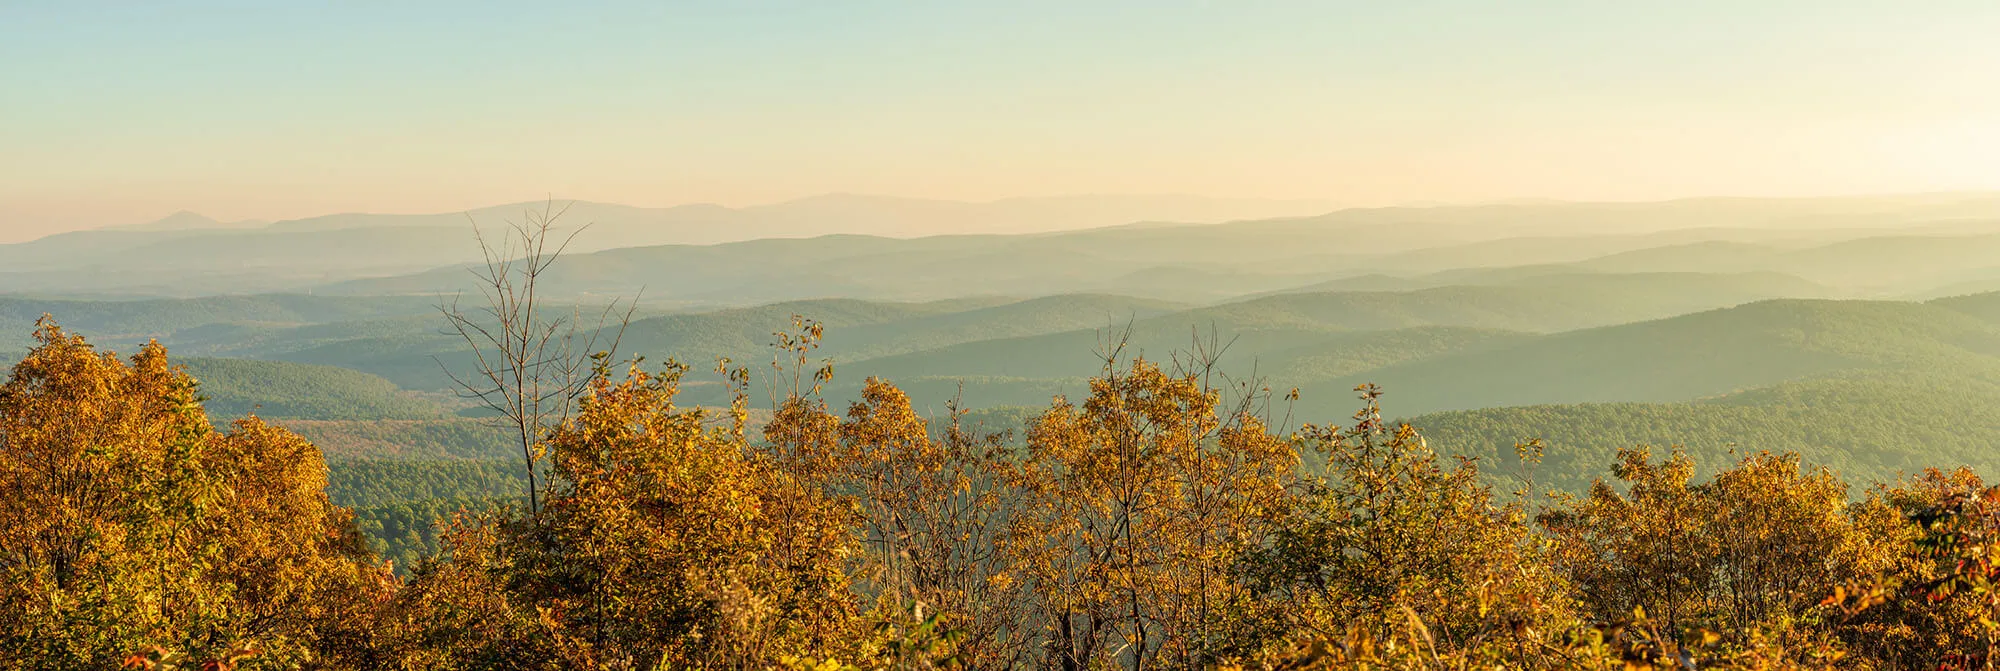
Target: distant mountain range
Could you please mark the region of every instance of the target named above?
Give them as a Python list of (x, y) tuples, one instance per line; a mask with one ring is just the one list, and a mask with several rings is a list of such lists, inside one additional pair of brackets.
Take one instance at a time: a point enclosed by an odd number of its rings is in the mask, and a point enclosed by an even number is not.
[[(555, 268), (544, 287), (565, 297), (646, 295), (652, 301), (685, 306), (726, 306), (833, 297), (922, 302), (972, 295), (1029, 296), (1082, 292), (1108, 293), (1172, 301), (1215, 301), (1273, 292), (1368, 288), (1350, 282), (1374, 282), (1379, 289), (1482, 283), (1480, 274), (1513, 277), (1541, 274), (1647, 272), (1747, 273), (1765, 271), (1792, 275), (1846, 296), (1903, 296), (2000, 278), (2000, 199), (1968, 196), (1945, 204), (1928, 200), (1709, 200), (1638, 204), (1557, 204), (1351, 209), (1318, 216), (1193, 225), (1124, 226), (1030, 235), (939, 236), (903, 239), (854, 235), (624, 248), (574, 256)], [(470, 290), (463, 268), (445, 267), (421, 273), (324, 285), (317, 290), (344, 295), (420, 294)]]
[(1206, 223), (1322, 213), (1332, 206), (1322, 202), (1209, 198), (1188, 196), (1080, 196), (1013, 199), (976, 203), (834, 194), (763, 206), (736, 208), (699, 204), (657, 209), (577, 201), (518, 203), (444, 214), (341, 214), (274, 222), (221, 222), (186, 211), (146, 224), (62, 233), (23, 243), (0, 245), (0, 291), (19, 294), (186, 296), (298, 289), (356, 278), (400, 274), (469, 262), (479, 257), (472, 226), (496, 229), (523, 218), (529, 210), (553, 207), (564, 212), (558, 223), (571, 228), (590, 226), (575, 238), (572, 252), (667, 244), (704, 245), (760, 239), (852, 234), (894, 238), (944, 234), (1014, 235), (1151, 222)]
[(130, 231), (179, 231), (209, 229), (252, 229), (267, 226), (271, 223), (265, 220), (246, 220), (230, 222), (219, 221), (193, 212), (182, 210), (159, 220), (140, 224), (103, 227), (97, 230)]
[[(1092, 292), (1174, 301), (1216, 301), (1263, 293), (1326, 288), (1376, 274), (1403, 286), (1453, 284), (1456, 278), (1422, 276), (1548, 265), (1555, 272), (1780, 272), (1855, 295), (1899, 296), (2000, 287), (2000, 194), (1969, 193), (1820, 199), (1698, 199), (1645, 203), (1508, 203), (1466, 206), (1359, 208), (1314, 214), (1316, 203), (1176, 197), (1061, 197), (971, 203), (834, 195), (742, 209), (708, 205), (650, 208), (584, 202), (564, 203), (563, 225), (587, 225), (550, 281), (549, 290), (568, 298), (645, 295), (665, 306), (727, 306), (824, 297), (911, 301), (974, 295), (1023, 296)], [(430, 295), (467, 289), (464, 265), (479, 258), (471, 227), (499, 227), (546, 203), (522, 203), (453, 214), (403, 215), (344, 214), (276, 222), (218, 222), (186, 212), (140, 226), (72, 232), (0, 247), (0, 292), (47, 297), (176, 297), (285, 291), (364, 295)]]
[(839, 233), (902, 237), (947, 234), (1005, 234), (1032, 233), (1146, 222), (1202, 223), (1318, 214), (1336, 209), (1332, 202), (1309, 200), (1237, 199), (1174, 195), (1147, 196), (1091, 195), (1018, 198), (973, 202), (842, 194), (828, 194), (772, 204), (735, 208), (703, 203), (666, 207), (641, 207), (584, 201), (560, 200), (521, 202), (450, 213), (418, 214), (343, 213), (273, 222), (258, 220), (223, 222), (185, 210), (153, 222), (95, 229), (101, 231), (170, 231), (267, 228), (277, 231), (333, 230), (337, 229), (493, 225), (520, 218), (526, 210), (567, 209), (563, 222), (615, 232), (594, 241), (580, 241), (598, 248), (658, 244), (709, 244), (769, 237), (807, 237)]

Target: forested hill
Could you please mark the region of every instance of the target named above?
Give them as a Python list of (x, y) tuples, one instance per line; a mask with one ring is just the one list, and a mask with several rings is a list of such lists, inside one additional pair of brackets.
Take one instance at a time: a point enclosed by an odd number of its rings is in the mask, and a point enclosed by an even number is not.
[[(1224, 346), (1219, 370), (1239, 380), (1256, 376), (1274, 390), (1301, 389), (1301, 416), (1338, 416), (1358, 383), (1382, 384), (1389, 412), (1416, 418), (1446, 450), (1505, 460), (1516, 440), (1544, 437), (1551, 447), (1545, 480), (1581, 488), (1609, 455), (1630, 444), (1683, 445), (1713, 457), (1731, 449), (1796, 451), (1865, 479), (1890, 479), (1934, 456), (1987, 469), (1988, 438), (1974, 421), (2000, 382), (2000, 293), (1928, 301), (1768, 300), (1656, 319), (1570, 330), (1563, 327), (1646, 313), (1648, 296), (1662, 295), (1657, 312), (1672, 312), (1728, 283), (1714, 275), (1636, 277), (1579, 286), (1543, 282), (1391, 292), (1305, 293), (1196, 308), (1099, 294), (1026, 300), (972, 299), (916, 304), (816, 301), (639, 319), (627, 331), (626, 350), (659, 361), (674, 352), (694, 362), (721, 356), (753, 361), (794, 314), (825, 314), (828, 334), (820, 355), (836, 364), (829, 399), (851, 398), (865, 377), (895, 381), (932, 414), (954, 397), (970, 408), (1038, 408), (1059, 395), (1076, 396), (1101, 368), (1104, 347), (1123, 338), (1125, 355), (1167, 360), (1203, 341)], [(451, 345), (413, 316), (406, 322), (369, 319), (263, 330), (268, 359), (183, 358), (219, 419), (256, 412), (314, 436), (332, 458), (440, 459), (506, 457), (497, 435), (434, 381), (441, 357), (451, 365)], [(688, 403), (720, 404), (724, 388), (695, 375), (684, 393)], [(205, 324), (166, 334), (202, 344), (227, 324)], [(1679, 295), (1674, 284), (1708, 288)]]
[(71, 329), (92, 334), (98, 346), (125, 349), (155, 338), (170, 340), (177, 335), (190, 335), (193, 329), (231, 324), (246, 328), (291, 326), (435, 315), (437, 300), (433, 297), (338, 297), (285, 294), (262, 294), (243, 296), (216, 296), (188, 299), (117, 300), (73, 300), (0, 297), (0, 340), (12, 348), (26, 348), (37, 319), (50, 314)]
[(402, 390), (387, 379), (361, 372), (329, 366), (241, 359), (187, 358), (178, 360), (197, 381), (210, 414), (227, 419), (252, 414), (275, 419), (376, 420), (440, 419), (448, 413), (439, 404)]
[(2000, 330), (1992, 323), (1940, 305), (1900, 302), (1769, 301), (1659, 320), (1542, 336), (1488, 351), (1460, 353), (1382, 368), (1307, 388), (1329, 394), (1368, 380), (1400, 391), (1401, 406), (1413, 411), (1593, 401), (1657, 401), (1697, 399), (1796, 380), (1859, 372), (1946, 375), (1984, 382), (2000, 381)]
[[(721, 357), (747, 362), (769, 357), (770, 333), (785, 329), (795, 313), (824, 321), (827, 337), (815, 354), (835, 363), (833, 395), (852, 394), (869, 375), (897, 381), (932, 408), (958, 393), (973, 407), (1039, 406), (1055, 395), (1080, 393), (1083, 380), (1099, 370), (1104, 346), (1122, 340), (1125, 354), (1163, 359), (1208, 339), (1222, 351), (1219, 368), (1241, 378), (1254, 374), (1279, 389), (1299, 388), (1313, 412), (1336, 410), (1356, 384), (1373, 381), (1390, 389), (1392, 410), (1413, 415), (1445, 410), (1574, 403), (1694, 401), (1800, 381), (1874, 374), (1926, 376), (1983, 383), (1996, 379), (1998, 293), (1930, 301), (1765, 300), (1812, 287), (1761, 275), (1529, 275), (1506, 282), (1397, 291), (1306, 292), (1202, 306), (1099, 294), (1064, 295), (1033, 299), (977, 298), (918, 303), (818, 300), (707, 312), (641, 316), (624, 331), (622, 353), (706, 365)], [(42, 308), (74, 308), (86, 324), (128, 340), (156, 337), (187, 360), (222, 416), (256, 411), (268, 417), (316, 421), (449, 420), (460, 411), (442, 367), (467, 365), (461, 342), (439, 333), (431, 302), (291, 296), (258, 296), (187, 301), (61, 302), (14, 301), (22, 317)], [(690, 402), (719, 403), (721, 390), (696, 376), (686, 393)], [(478, 452), (467, 446), (438, 447), (419, 452)]]

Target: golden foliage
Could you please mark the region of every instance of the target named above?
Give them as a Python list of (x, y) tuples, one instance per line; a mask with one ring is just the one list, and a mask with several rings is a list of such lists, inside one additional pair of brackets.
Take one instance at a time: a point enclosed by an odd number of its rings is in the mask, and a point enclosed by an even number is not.
[[(832, 648), (849, 627), (845, 564), (855, 549), (845, 508), (745, 446), (733, 430), (708, 426), (704, 412), (673, 405), (682, 368), (671, 365), (657, 376), (634, 369), (620, 382), (600, 373), (575, 416), (546, 440), (554, 475), (541, 514), (527, 519), (462, 519), (446, 539), (449, 557), (420, 569), (407, 597), (405, 622), (422, 630), (412, 645), (413, 666), (450, 669), (478, 659), (478, 666), (576, 668), (759, 668), (775, 663), (781, 653)], [(449, 655), (431, 654), (425, 641), (442, 639)]]
[(0, 666), (12, 668), (110, 668), (140, 650), (157, 650), (152, 663), (168, 658), (220, 660), (238, 656), (252, 640), (258, 653), (246, 666), (314, 667), (349, 663), (366, 649), (366, 612), (390, 589), (386, 569), (367, 559), (347, 513), (325, 500), (325, 468), (315, 447), (282, 430), (248, 418), (225, 434), (215, 433), (197, 402), (195, 381), (168, 363), (164, 349), (152, 343), (126, 362), (101, 352), (44, 318), (34, 347), (0, 390), (0, 597)]
[(1376, 389), (1362, 388), (1364, 404), (1352, 428), (1306, 426), (1301, 437), (1328, 461), (1324, 476), (1308, 477), (1289, 512), (1251, 568), (1263, 588), (1248, 610), (1277, 628), (1253, 633), (1357, 638), (1385, 637), (1382, 650), (1416, 650), (1414, 640), (1394, 643), (1417, 632), (1425, 650), (1544, 660), (1543, 648), (1577, 622), (1567, 583), (1545, 562), (1545, 540), (1533, 530), (1523, 502), (1500, 503), (1470, 461), (1441, 459), (1408, 425), (1389, 426), (1381, 420)]
[(1266, 523), (1282, 504), (1298, 459), (1290, 442), (1272, 435), (1250, 412), (1218, 417), (1220, 394), (1192, 374), (1174, 375), (1140, 358), (1123, 370), (1107, 365), (1107, 374), (1092, 381), (1090, 397), (1080, 406), (1060, 400), (1031, 424), (1026, 441), (1028, 453), (1012, 482), (1023, 493), (1006, 548), (1017, 557), (1016, 580), (1025, 582), (1044, 642), (1045, 665), (1085, 669), (1100, 659), (1124, 659), (1131, 665), (1193, 665), (1208, 657), (1211, 635), (1244, 588), (1231, 574), (1243, 551), (1265, 532)]
[[(941, 423), (921, 417), (901, 389), (873, 378), (841, 415), (819, 397), (831, 367), (806, 374), (823, 330), (804, 318), (779, 339), (771, 382), (788, 386), (758, 438), (746, 431), (748, 370), (719, 366), (735, 394), (726, 414), (676, 405), (685, 366), (614, 373), (601, 357), (574, 413), (532, 448), (549, 459), (536, 510), (463, 511), (444, 523), (442, 548), (401, 583), (367, 553), (346, 512), (325, 499), (326, 464), (310, 442), (250, 417), (218, 433), (200, 409), (197, 385), (154, 344), (123, 361), (46, 322), (0, 398), (0, 668), (795, 669), (1205, 668), (1254, 669), (1973, 669), (2000, 662), (2000, 492), (1968, 471), (1932, 471), (1850, 500), (1845, 482), (1790, 455), (1751, 454), (1703, 481), (1685, 455), (1623, 450), (1606, 480), (1579, 496), (1497, 491), (1474, 461), (1440, 455), (1412, 427), (1385, 422), (1373, 386), (1350, 424), (1274, 429), (1253, 393), (1226, 404), (1207, 369), (1112, 358), (1080, 403), (1058, 398), (1019, 437), (967, 432), (955, 405)], [(1531, 441), (1518, 449), (1531, 466), (1542, 449)]]

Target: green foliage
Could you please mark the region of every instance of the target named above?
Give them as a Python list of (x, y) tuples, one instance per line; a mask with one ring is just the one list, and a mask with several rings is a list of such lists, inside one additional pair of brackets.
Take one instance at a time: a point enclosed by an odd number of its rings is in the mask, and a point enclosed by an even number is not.
[(489, 420), (473, 418), (455, 418), (436, 420), (280, 420), (276, 422), (321, 446), (330, 460), (339, 461), (355, 459), (429, 460), (458, 459), (480, 460), (509, 458), (509, 447), (502, 430)]
[(235, 359), (190, 358), (179, 361), (200, 384), (205, 405), (220, 417), (238, 417), (252, 414), (273, 419), (362, 420), (403, 420), (439, 418), (443, 413), (437, 404), (407, 394), (385, 378), (342, 368), (284, 362)]
[(520, 495), (525, 481), (518, 461), (489, 459), (485, 460), (438, 460), (416, 461), (386, 460), (346, 460), (330, 462), (327, 494), (336, 504), (360, 508), (438, 499), (474, 499)]
[(489, 496), (444, 496), (354, 507), (355, 528), (367, 538), (370, 550), (378, 557), (390, 561), (397, 574), (405, 577), (425, 559), (437, 556), (441, 549), (440, 538), (444, 525), (459, 514), (478, 514), (511, 506), (524, 506), (524, 497), (518, 494), (504, 495)]
[(525, 495), (525, 478), (518, 461), (490, 459), (486, 460), (349, 460), (330, 462), (326, 493), (333, 503), (354, 509), (356, 526), (377, 556), (391, 561), (399, 575), (406, 574), (424, 558), (438, 554), (439, 523), (462, 511), (476, 513), (519, 502)]
[(35, 322), (44, 314), (60, 314), (73, 330), (91, 333), (104, 346), (133, 347), (154, 338), (165, 340), (184, 331), (200, 327), (228, 324), (252, 328), (280, 328), (301, 325), (386, 318), (434, 313), (433, 300), (417, 297), (334, 297), (293, 294), (266, 294), (250, 296), (214, 296), (188, 299), (96, 301), (0, 297), (0, 333), (8, 334), (6, 343), (29, 344), (19, 335), (33, 332)]

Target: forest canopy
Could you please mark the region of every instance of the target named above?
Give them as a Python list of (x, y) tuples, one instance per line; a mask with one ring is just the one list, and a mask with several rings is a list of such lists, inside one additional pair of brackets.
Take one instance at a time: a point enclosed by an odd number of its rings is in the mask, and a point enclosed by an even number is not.
[[(980, 433), (958, 412), (926, 419), (894, 385), (871, 378), (845, 407), (824, 397), (812, 357), (821, 329), (801, 319), (777, 368), (800, 373), (767, 420), (752, 426), (744, 369), (724, 368), (734, 399), (725, 409), (681, 405), (686, 365), (598, 365), (574, 415), (537, 439), (548, 468), (535, 508), (516, 498), (468, 498), (453, 483), (484, 479), (520, 486), (524, 481), (472, 464), (428, 478), (399, 474), (406, 461), (356, 466), (458, 504), (416, 504), (359, 476), (329, 483), (325, 459), (310, 441), (251, 416), (217, 430), (204, 414), (198, 384), (156, 344), (121, 359), (46, 321), (0, 394), (0, 614), (6, 622), (0, 664), (10, 668), (494, 668), (1849, 668), (1984, 668), (2000, 648), (1993, 548), (2000, 542), (2000, 490), (1949, 464), (1891, 483), (1852, 483), (1795, 455), (1758, 452), (1700, 466), (1681, 450), (1620, 449), (1611, 469), (1578, 494), (1550, 491), (1536, 477), (1542, 444), (1516, 445), (1510, 478), (1486, 469), (1490, 461), (1439, 454), (1413, 426), (1385, 420), (1378, 388), (1362, 387), (1359, 412), (1338, 422), (1290, 424), (1290, 396), (1216, 375), (1211, 357), (1106, 358), (1085, 395), (1036, 410), (1018, 435)], [(446, 518), (432, 535), (385, 562), (361, 528), (385, 523), (335, 504), (329, 496)]]

